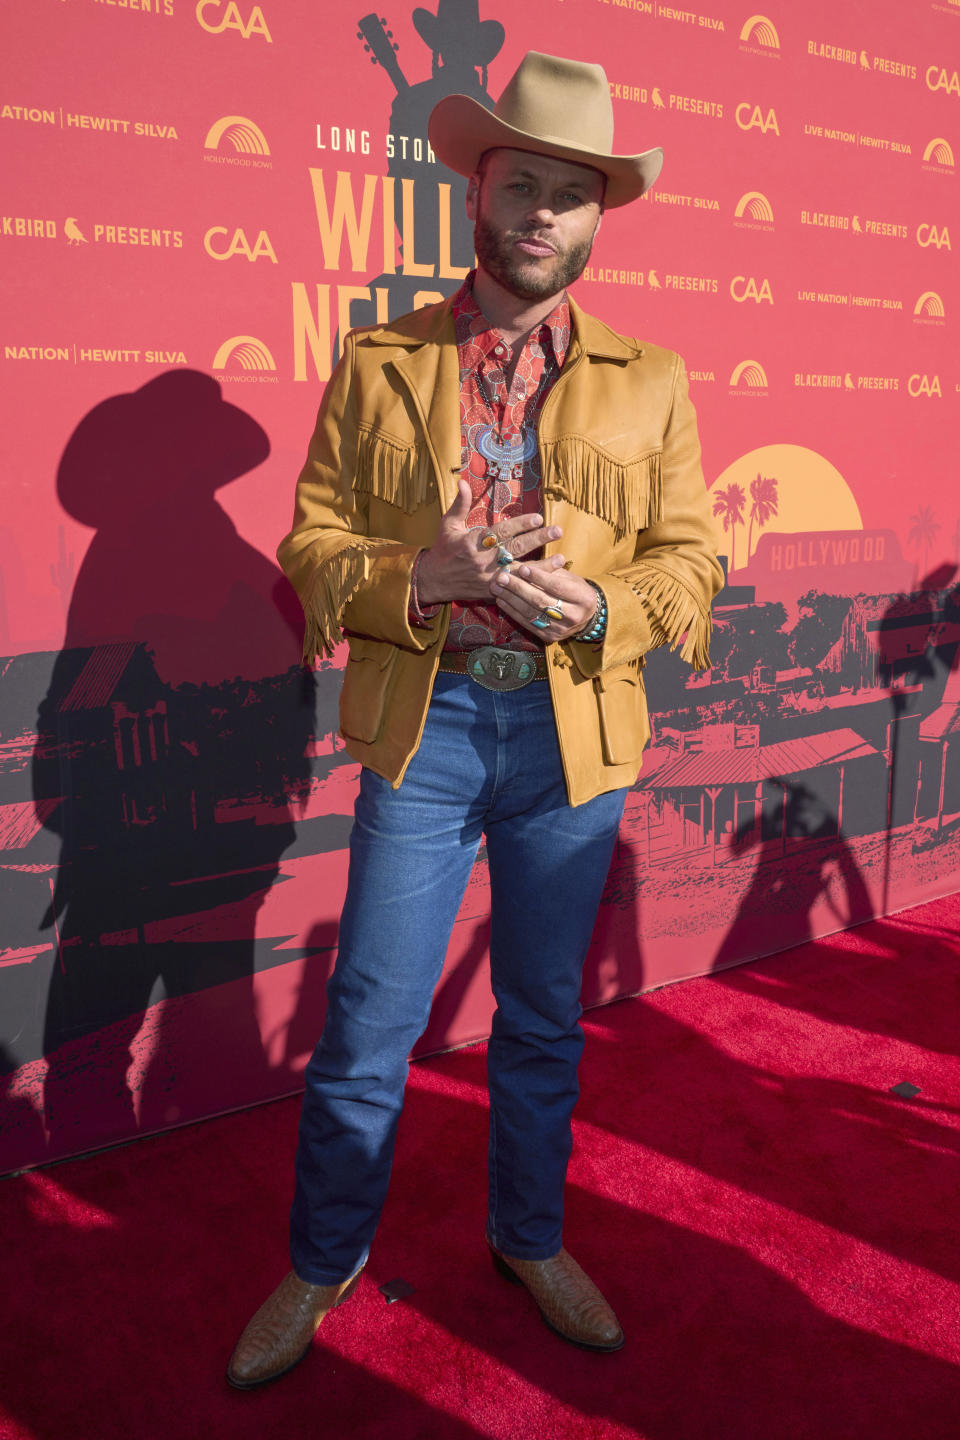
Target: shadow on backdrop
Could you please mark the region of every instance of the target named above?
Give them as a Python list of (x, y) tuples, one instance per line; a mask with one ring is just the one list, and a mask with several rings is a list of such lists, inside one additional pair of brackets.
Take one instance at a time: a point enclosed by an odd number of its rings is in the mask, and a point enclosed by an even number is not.
[[(218, 382), (193, 370), (165, 372), (133, 393), (109, 397), (85, 416), (69, 440), (58, 471), (58, 495), (67, 514), (96, 530), (76, 579), (65, 634), (40, 711), (32, 770), (37, 818), (60, 839), (59, 867), (18, 875), (17, 924), (52, 941), (46, 1014), (25, 994), (13, 1056), (18, 1064), (47, 1056), (44, 1112), (53, 1154), (88, 1147), (230, 1105), (257, 1095), (267, 1064), (252, 1000), (253, 970), (293, 956), (257, 956), (256, 918), (294, 834), (289, 797), (308, 778), (307, 743), (315, 731), (315, 676), (283, 661), (298, 653), (301, 623), (298, 602), (273, 564), (239, 535), (215, 493), (261, 463), (269, 453), (268, 437), (254, 418), (222, 399)], [(164, 1038), (162, 1018), (138, 1036), (148, 1006), (229, 983), (203, 1011), (204, 1094), (183, 1098), (169, 1067), (156, 1068)]]
[(950, 763), (951, 742), (960, 734), (960, 690), (954, 682), (960, 657), (960, 586), (954, 583), (958, 566), (945, 560), (919, 581), (913, 593), (894, 596), (876, 627), (876, 651), (879, 683), (888, 691), (889, 707), (884, 746), (890, 764), (886, 796), (886, 835), (884, 852), (882, 911), (886, 913), (890, 896), (895, 831), (911, 832), (912, 850), (935, 848), (950, 831), (944, 816), (960, 814), (960, 770)]
[(756, 850), (756, 861), (751, 882), (741, 901), (738, 912), (717, 951), (711, 968), (716, 971), (738, 964), (748, 955), (767, 955), (812, 939), (825, 931), (822, 920), (814, 927), (813, 910), (822, 899), (828, 907), (832, 929), (844, 929), (870, 918), (873, 912), (868, 889), (843, 833), (842, 816), (833, 813), (822, 797), (802, 782), (772, 776), (764, 785), (764, 804), (741, 824), (730, 844), (730, 854), (744, 862), (749, 851)]

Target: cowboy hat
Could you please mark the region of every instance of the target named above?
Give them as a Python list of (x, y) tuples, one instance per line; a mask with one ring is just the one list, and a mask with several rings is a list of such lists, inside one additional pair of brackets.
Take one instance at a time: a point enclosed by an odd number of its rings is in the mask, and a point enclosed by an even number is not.
[(430, 114), (428, 139), (439, 160), (459, 175), (473, 175), (484, 151), (504, 146), (564, 159), (600, 170), (606, 177), (605, 206), (616, 207), (638, 198), (655, 182), (663, 164), (663, 150), (658, 147), (634, 156), (612, 155), (613, 115), (608, 83), (603, 67), (529, 51), (508, 83), (492, 113), (470, 97), (458, 93), (441, 99)]

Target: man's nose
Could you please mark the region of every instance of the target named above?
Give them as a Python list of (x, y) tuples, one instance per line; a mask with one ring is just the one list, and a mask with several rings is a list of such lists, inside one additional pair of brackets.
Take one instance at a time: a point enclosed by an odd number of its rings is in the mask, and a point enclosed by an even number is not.
[(527, 213), (527, 218), (529, 222), (536, 225), (546, 226), (553, 225), (555, 218), (555, 214), (551, 207), (545, 202), (532, 203)]

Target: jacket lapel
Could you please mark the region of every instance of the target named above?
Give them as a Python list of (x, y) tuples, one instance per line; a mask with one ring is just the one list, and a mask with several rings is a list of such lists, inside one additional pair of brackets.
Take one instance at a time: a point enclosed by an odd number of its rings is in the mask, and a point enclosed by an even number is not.
[(582, 310), (572, 298), (568, 296), (572, 325), (572, 340), (567, 363), (571, 363), (581, 349), (592, 355), (618, 360), (631, 360), (643, 355), (643, 346), (619, 335), (595, 317)]

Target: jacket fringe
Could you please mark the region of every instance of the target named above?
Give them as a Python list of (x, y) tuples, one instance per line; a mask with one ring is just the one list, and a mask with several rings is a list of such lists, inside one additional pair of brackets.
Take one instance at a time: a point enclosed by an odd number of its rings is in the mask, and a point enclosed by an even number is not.
[(646, 569), (642, 580), (633, 587), (645, 604), (650, 618), (653, 646), (667, 644), (674, 651), (680, 644), (682, 637), (686, 635), (680, 652), (681, 658), (697, 670), (710, 668), (709, 644), (712, 632), (712, 619), (709, 608), (704, 608), (684, 583), (670, 572), (652, 567)]
[(356, 491), (370, 494), (410, 514), (427, 501), (435, 488), (433, 469), (426, 445), (394, 442), (377, 432), (360, 430), (358, 439), (356, 465), (353, 487)]
[(630, 533), (644, 529), (663, 518), (663, 501), (660, 451), (645, 455), (627, 462), (616, 460), (581, 437), (566, 437), (544, 446), (543, 490), (545, 495), (564, 500), (582, 510), (596, 515), (614, 527), (617, 541)]
[(303, 602), (306, 623), (303, 646), (303, 663), (312, 665), (317, 655), (331, 656), (342, 639), (341, 623), (344, 610), (368, 575), (368, 555), (371, 550), (382, 547), (382, 542), (356, 538), (323, 561), (315, 575), (311, 589)]

